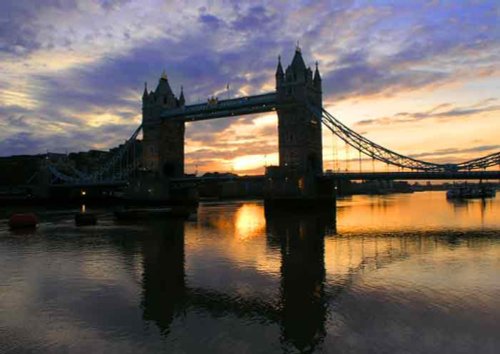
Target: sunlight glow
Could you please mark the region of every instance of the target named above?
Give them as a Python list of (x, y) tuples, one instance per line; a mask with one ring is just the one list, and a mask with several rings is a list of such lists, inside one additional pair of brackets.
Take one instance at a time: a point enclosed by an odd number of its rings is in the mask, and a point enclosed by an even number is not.
[(239, 208), (235, 216), (235, 223), (236, 231), (235, 233), (237, 238), (243, 240), (264, 234), (266, 224), (264, 215), (264, 211), (262, 206), (251, 204), (245, 204), (240, 208)]
[(232, 160), (234, 171), (241, 171), (252, 170), (260, 168), (264, 168), (265, 166), (274, 165), (278, 163), (278, 156), (277, 152), (272, 154), (268, 155), (255, 154), (257, 155), (246, 155), (237, 157)]

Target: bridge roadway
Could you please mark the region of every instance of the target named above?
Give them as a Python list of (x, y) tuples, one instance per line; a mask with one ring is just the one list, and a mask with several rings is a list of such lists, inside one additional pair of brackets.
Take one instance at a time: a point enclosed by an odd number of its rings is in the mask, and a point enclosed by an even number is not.
[(173, 109), (165, 110), (161, 115), (161, 119), (167, 119), (185, 121), (196, 121), (235, 116), (273, 111), (277, 108), (277, 94), (273, 92), (265, 94), (224, 100), (215, 100), (200, 104), (195, 104)]
[[(320, 176), (321, 179), (342, 180), (491, 180), (500, 179), (500, 171), (458, 171), (456, 172), (346, 172), (326, 173)], [(264, 180), (265, 176), (261, 175), (249, 176), (224, 176), (196, 177), (189, 177), (172, 179), (173, 182), (185, 182), (208, 181), (229, 181), (242, 180), (253, 181)]]
[[(500, 179), (500, 171), (460, 171), (458, 172), (346, 172), (326, 173), (320, 176), (321, 179), (342, 180), (493, 180)], [(210, 181), (260, 181), (265, 179), (265, 175), (241, 176), (224, 176), (196, 177), (189, 177), (170, 179), (174, 183), (180, 183)], [(65, 184), (52, 184), (51, 187), (99, 187), (106, 188), (125, 186), (128, 182), (121, 180), (115, 181), (91, 182), (85, 182)]]
[(97, 187), (105, 189), (112, 188), (124, 187), (129, 183), (124, 180), (114, 180), (112, 181), (78, 181), (60, 184), (54, 183), (48, 184), (52, 188), (90, 188)]

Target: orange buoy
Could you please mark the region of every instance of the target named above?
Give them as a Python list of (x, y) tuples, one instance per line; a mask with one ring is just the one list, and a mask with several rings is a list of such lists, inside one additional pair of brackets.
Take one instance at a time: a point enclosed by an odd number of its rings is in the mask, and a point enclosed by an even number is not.
[(9, 226), (11, 229), (30, 228), (34, 228), (38, 225), (38, 220), (35, 214), (31, 213), (18, 213), (11, 215), (11, 216), (9, 220)]

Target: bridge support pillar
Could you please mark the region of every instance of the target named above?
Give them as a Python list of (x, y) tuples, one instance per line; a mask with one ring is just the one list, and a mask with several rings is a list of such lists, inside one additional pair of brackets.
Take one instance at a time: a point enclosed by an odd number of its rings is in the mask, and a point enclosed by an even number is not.
[(292, 62), (284, 72), (279, 61), (276, 73), (276, 87), (278, 103), (279, 166), (271, 167), (266, 170), (266, 203), (271, 204), (282, 203), (286, 205), (296, 204), (311, 205), (327, 203), (333, 205), (334, 201), (333, 184), (323, 182), (317, 178), (323, 173), (322, 138), (321, 121), (310, 111), (309, 107), (313, 106), (321, 111), (322, 103), (321, 79), (317, 65), (314, 74), (312, 70), (305, 65), (300, 48), (297, 47)]

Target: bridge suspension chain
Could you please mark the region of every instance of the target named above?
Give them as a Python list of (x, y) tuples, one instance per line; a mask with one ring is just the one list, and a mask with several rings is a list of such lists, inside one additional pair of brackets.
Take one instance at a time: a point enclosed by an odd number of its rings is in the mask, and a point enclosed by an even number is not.
[[(99, 166), (92, 174), (86, 174), (80, 171), (70, 164), (60, 165), (49, 161), (48, 168), (53, 177), (53, 181), (58, 180), (64, 183), (96, 183), (120, 181), (125, 179), (136, 170), (137, 164), (135, 150), (135, 141), (142, 129), (142, 125), (140, 125), (134, 132), (130, 138), (103, 164)], [(132, 147), (133, 150), (133, 159), (132, 164), (129, 164), (129, 151)], [(123, 167), (123, 158), (128, 159)], [(62, 168), (65, 172), (61, 172)]]
[[(119, 179), (123, 178), (124, 172), (121, 167), (122, 161), (125, 154), (129, 149), (131, 147), (133, 147), (135, 141), (142, 129), (142, 125), (140, 125), (134, 132), (132, 135), (118, 151), (103, 165), (95, 172), (88, 177), (92, 181), (98, 181), (103, 179), (108, 176), (109, 179), (114, 180), (117, 176)], [(114, 171), (114, 168), (118, 165), (118, 171)], [(112, 172), (111, 176), (108, 172)], [(126, 171), (127, 173), (130, 171)]]
[(490, 167), (497, 165), (500, 165), (500, 152), (498, 152), (489, 155), (471, 160), (457, 164), (457, 165), (460, 170), (468, 170), (485, 168)]
[(500, 152), (495, 153), (479, 158), (456, 164), (441, 164), (433, 163), (409, 157), (390, 150), (366, 138), (349, 128), (324, 109), (321, 109), (308, 105), (309, 109), (330, 131), (341, 139), (346, 143), (365, 155), (371, 158), (400, 168), (414, 170), (430, 172), (452, 172), (462, 170), (467, 170), (491, 167), (500, 163)]

